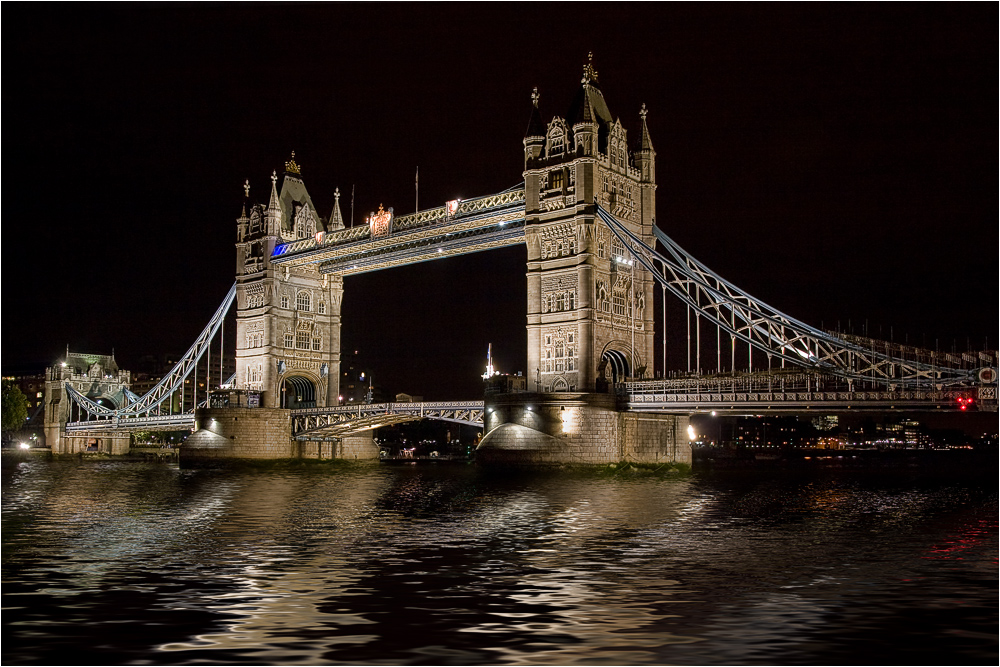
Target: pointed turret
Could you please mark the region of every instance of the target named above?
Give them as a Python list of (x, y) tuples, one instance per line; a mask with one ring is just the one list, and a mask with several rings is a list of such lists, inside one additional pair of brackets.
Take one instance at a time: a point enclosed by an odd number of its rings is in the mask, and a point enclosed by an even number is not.
[(267, 236), (276, 236), (280, 235), (281, 227), (281, 213), (280, 202), (277, 190), (277, 178), (276, 171), (272, 171), (271, 181), (272, 183), (270, 198), (265, 215), (265, 224)]
[(327, 229), (329, 231), (333, 231), (345, 228), (339, 202), (340, 196), (339, 187), (335, 189), (335, 203), (328, 222)]
[(545, 133), (545, 125), (541, 118), (538, 106), (540, 98), (537, 87), (534, 87), (531, 97), (532, 103), (532, 107), (525, 138), (532, 137), (544, 137)]
[(246, 207), (247, 201), (249, 194), (249, 183), (247, 178), (244, 184), (245, 198), (242, 205), (241, 216), (237, 219), (238, 227), (238, 241), (241, 243), (246, 236), (248, 227), (249, 220)]
[(640, 170), (642, 183), (655, 183), (655, 151), (652, 144), (646, 120), (647, 112), (646, 105), (643, 103), (640, 111), (641, 125), (640, 138), (633, 151), (635, 167)]
[(523, 141), (525, 153), (525, 168), (528, 168), (529, 163), (541, 156), (544, 147), (546, 128), (541, 118), (538, 106), (540, 97), (536, 86), (531, 94), (532, 106), (528, 127)]

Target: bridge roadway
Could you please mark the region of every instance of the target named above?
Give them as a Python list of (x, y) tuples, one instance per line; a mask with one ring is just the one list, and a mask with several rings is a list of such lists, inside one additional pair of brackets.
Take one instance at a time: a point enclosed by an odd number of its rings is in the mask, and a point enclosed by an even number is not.
[(799, 413), (810, 410), (900, 412), (911, 411), (926, 412), (997, 411), (997, 395), (995, 386), (944, 388), (932, 390), (896, 389), (860, 389), (849, 383), (817, 372), (776, 370), (768, 372), (683, 377), (654, 380), (628, 381), (616, 387), (620, 409), (637, 412), (648, 412), (688, 414), (713, 411), (732, 414), (763, 413)]
[[(997, 412), (996, 387), (929, 390), (892, 390), (858, 389), (818, 373), (799, 371), (774, 371), (767, 373), (681, 377), (658, 380), (634, 380), (615, 386), (619, 409), (626, 411), (668, 414), (688, 414), (713, 411), (728, 414), (798, 413), (809, 411), (945, 412), (976, 411)], [(483, 427), (484, 401), (445, 401), (441, 402), (380, 403), (291, 410), (292, 436), (299, 440), (321, 440), (336, 438), (385, 426), (428, 418)], [(98, 435), (140, 430), (181, 430), (194, 428), (194, 414), (185, 414), (94, 420), (66, 423), (68, 435)]]

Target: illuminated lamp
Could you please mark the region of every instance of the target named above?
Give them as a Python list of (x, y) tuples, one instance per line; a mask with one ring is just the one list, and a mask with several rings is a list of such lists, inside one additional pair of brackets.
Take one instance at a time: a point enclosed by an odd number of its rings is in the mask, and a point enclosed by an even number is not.
[(693, 427), (691, 424), (688, 424), (687, 429), (687, 433), (690, 441), (692, 441), (696, 440), (697, 436)]
[(324, 242), (325, 236), (325, 231), (320, 231), (315, 234), (315, 240), (317, 244), (321, 244)]

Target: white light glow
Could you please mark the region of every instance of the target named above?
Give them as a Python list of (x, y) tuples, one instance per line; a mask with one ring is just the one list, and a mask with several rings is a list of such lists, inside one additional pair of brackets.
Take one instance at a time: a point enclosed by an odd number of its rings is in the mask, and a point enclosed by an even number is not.
[(696, 440), (697, 436), (695, 431), (692, 425), (689, 424), (687, 427), (687, 431), (689, 439), (689, 440), (693, 441)]
[(30, 449), (30, 445), (26, 443), (23, 442), (19, 444), (19, 448), (22, 449)]

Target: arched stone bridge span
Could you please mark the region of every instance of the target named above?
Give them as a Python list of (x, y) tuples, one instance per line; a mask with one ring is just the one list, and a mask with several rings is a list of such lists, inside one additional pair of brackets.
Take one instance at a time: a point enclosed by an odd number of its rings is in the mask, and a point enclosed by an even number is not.
[(379, 403), (296, 410), (292, 411), (292, 435), (297, 440), (326, 440), (332, 437), (341, 437), (386, 426), (428, 418), (479, 427), (483, 426), (484, 401), (453, 401), (444, 402)]

